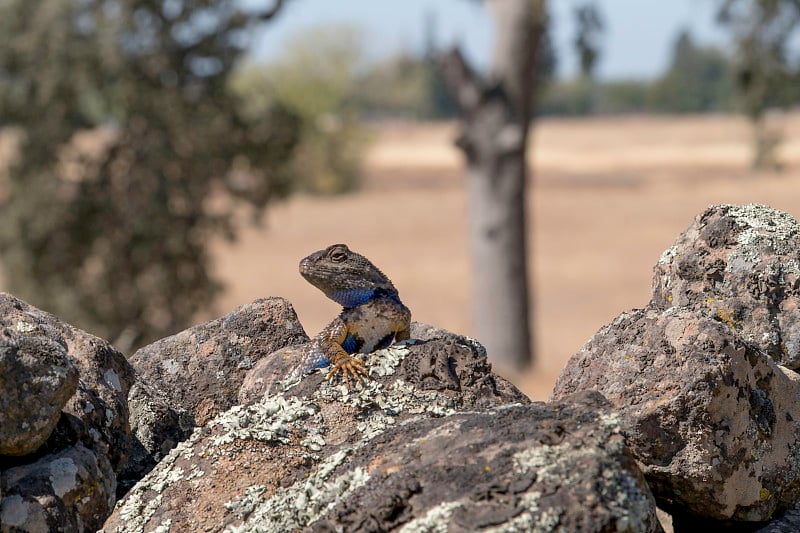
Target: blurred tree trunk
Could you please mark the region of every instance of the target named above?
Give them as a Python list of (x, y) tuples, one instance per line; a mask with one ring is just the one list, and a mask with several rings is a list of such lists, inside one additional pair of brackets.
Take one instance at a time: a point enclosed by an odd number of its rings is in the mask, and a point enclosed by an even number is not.
[(494, 20), (496, 38), (491, 71), (487, 79), (481, 79), (468, 65), (457, 48), (442, 58), (445, 77), (460, 106), (463, 117), (463, 128), (456, 142), (465, 155), (473, 273), (474, 313), (477, 334), (495, 363), (507, 369), (523, 369), (532, 362), (526, 234), (526, 197), (527, 171), (526, 146), (535, 85), (534, 71), (547, 21), (546, 0), (485, 0)]

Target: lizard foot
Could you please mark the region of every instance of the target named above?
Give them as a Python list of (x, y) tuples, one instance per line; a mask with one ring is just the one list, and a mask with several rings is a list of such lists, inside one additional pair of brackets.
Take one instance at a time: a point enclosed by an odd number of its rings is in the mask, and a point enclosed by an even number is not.
[(332, 363), (332, 367), (327, 376), (328, 381), (332, 381), (337, 374), (342, 374), (347, 384), (348, 388), (352, 388), (353, 384), (369, 376), (363, 362), (359, 359), (350, 355), (345, 356)]

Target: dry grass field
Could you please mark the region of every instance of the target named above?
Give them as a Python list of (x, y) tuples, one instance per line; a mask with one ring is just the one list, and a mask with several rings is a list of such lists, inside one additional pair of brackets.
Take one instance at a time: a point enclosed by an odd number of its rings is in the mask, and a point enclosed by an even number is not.
[[(549, 119), (538, 122), (533, 137), (533, 180), (528, 203), (530, 208), (531, 272), (534, 280), (536, 365), (527, 373), (508, 377), (534, 399), (545, 399), (565, 362), (595, 332), (624, 309), (644, 306), (649, 299), (652, 265), (696, 214), (712, 203), (764, 203), (800, 216), (800, 114), (786, 118), (781, 156), (786, 166), (784, 173), (755, 175), (749, 172), (749, 128), (741, 118), (728, 116)], [(218, 243), (215, 247), (216, 270), (228, 287), (216, 311), (220, 313), (260, 296), (281, 295), (292, 301), (308, 333), (313, 335), (337, 313), (337, 307), (297, 274), (297, 263), (305, 254), (335, 242), (344, 242), (373, 259), (394, 280), (416, 319), (464, 334), (472, 334), (470, 276), (465, 228), (468, 207), (462, 185), (460, 156), (450, 143), (457, 125), (404, 123), (376, 126), (363, 189), (356, 194), (331, 198), (295, 197), (271, 208), (263, 228), (247, 228), (236, 244)]]

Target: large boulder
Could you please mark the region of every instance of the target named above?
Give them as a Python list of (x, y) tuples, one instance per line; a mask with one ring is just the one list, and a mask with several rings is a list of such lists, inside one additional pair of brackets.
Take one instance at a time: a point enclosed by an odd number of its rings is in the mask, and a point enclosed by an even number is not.
[(305, 342), (309, 339), (298, 320), (292, 305), (284, 298), (264, 298), (242, 306), (222, 317), (193, 327), (142, 348), (131, 356), (130, 361), (143, 381), (168, 394), (171, 404), (190, 413), (198, 425), (203, 425), (212, 418), (236, 405), (239, 389), (246, 373), (262, 358), (284, 347)]
[(69, 359), (65, 346), (52, 338), (32, 331), (18, 332), (16, 327), (0, 329), (0, 456), (21, 456), (33, 452), (49, 438), (60, 418), (62, 409), (78, 387), (78, 370)]
[(203, 425), (215, 416), (236, 404), (239, 390), (247, 372), (258, 362), (277, 349), (309, 341), (291, 304), (283, 298), (264, 298), (239, 307), (223, 317), (193, 327), (140, 349), (130, 359), (137, 372), (136, 383), (129, 393), (130, 424), (134, 437), (132, 453), (120, 476), (118, 495), (122, 495), (157, 464), (177, 443), (187, 438), (197, 425)]
[(107, 456), (114, 469), (118, 471), (124, 464), (131, 446), (131, 440), (128, 422), (127, 394), (133, 381), (134, 373), (126, 358), (108, 342), (65, 323), (56, 317), (32, 306), (9, 294), (0, 293), (0, 326), (11, 329), (23, 336), (50, 339), (49, 346), (60, 345), (65, 348), (71, 362), (79, 372), (79, 380), (77, 390), (66, 402), (56, 427), (40, 452), (49, 452), (70, 446), (80, 441), (88, 448), (99, 451)]
[(627, 440), (661, 506), (672, 512), (721, 520), (764, 521), (795, 503), (800, 497), (800, 416), (796, 403), (800, 395), (800, 378), (756, 348), (742, 341), (724, 324), (680, 307), (665, 311), (650, 309), (627, 312), (599, 331), (570, 361), (556, 383), (552, 398), (556, 402), (578, 391), (593, 390), (603, 393), (620, 415)]
[(790, 214), (761, 205), (719, 205), (710, 207), (696, 218), (661, 257), (655, 267), (652, 304), (655, 308), (687, 307), (712, 319), (722, 321), (749, 343), (767, 353), (781, 364), (795, 370), (800, 369), (800, 226)]
[(7, 532), (23, 531), (36, 532), (73, 532), (98, 530), (112, 511), (115, 501), (116, 478), (107, 455), (86, 448), (81, 442), (65, 449), (45, 456), (34, 462), (3, 470), (0, 476), (1, 493), (0, 504), (0, 531)]
[(800, 377), (793, 370), (800, 366), (800, 225), (788, 214), (760, 205), (719, 205), (705, 210), (661, 257), (654, 270), (653, 297), (647, 308), (624, 313), (597, 333), (569, 362), (557, 382), (552, 398), (557, 400), (578, 391), (595, 390), (603, 393), (622, 416), (624, 431), (659, 503), (675, 514), (677, 524), (698, 524), (700, 520), (743, 522), (767, 521), (800, 503)]
[[(107, 342), (70, 325), (8, 294), (0, 293), (0, 360), (3, 366), (2, 389), (3, 401), (17, 401), (17, 406), (3, 406), (3, 416), (20, 414), (27, 409), (33, 418), (57, 419), (55, 425), (50, 421), (46, 426), (35, 420), (37, 432), (24, 425), (18, 426), (17, 441), (29, 438), (31, 442), (25, 451), (17, 449), (15, 454), (0, 456), (0, 531), (75, 531), (94, 530), (101, 525), (114, 506), (117, 471), (122, 467), (130, 451), (131, 439), (128, 423), (127, 395), (133, 379), (133, 371), (123, 355)], [(14, 423), (3, 421), (1, 432), (13, 433), (17, 430)], [(21, 370), (20, 365), (27, 366), (28, 370)]]
[(153, 530), (161, 526), (190, 531), (220, 531), (236, 527), (238, 531), (339, 530), (388, 530), (404, 526), (411, 530), (460, 530), (496, 526), (511, 529), (659, 531), (652, 496), (623, 442), (617, 418), (606, 411), (607, 403), (598, 395), (588, 394), (557, 405), (531, 404), (517, 389), (492, 373), (483, 348), (472, 339), (442, 333), (427, 340), (405, 341), (365, 357), (371, 379), (352, 390), (340, 382), (327, 383), (324, 368), (294, 382), (282, 382), (279, 394), (252, 389), (248, 406), (236, 406), (216, 417), (173, 450), (124, 497), (104, 527), (105, 532)]

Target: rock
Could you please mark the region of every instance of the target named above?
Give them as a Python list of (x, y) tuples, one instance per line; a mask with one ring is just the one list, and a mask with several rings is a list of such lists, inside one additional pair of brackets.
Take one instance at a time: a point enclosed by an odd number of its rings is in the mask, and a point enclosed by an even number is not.
[(557, 382), (551, 399), (557, 402), (578, 391), (595, 390), (604, 395), (620, 415), (628, 443), (660, 505), (678, 519), (682, 515), (737, 521), (763, 521), (794, 504), (800, 497), (800, 417), (797, 410), (797, 399), (800, 395), (800, 377), (740, 338), (726, 324), (689, 309), (673, 307), (664, 311), (652, 308), (624, 313), (599, 331), (569, 362)]
[(180, 442), (189, 437), (195, 426), (194, 418), (187, 411), (172, 406), (168, 397), (162, 392), (158, 391), (139, 377), (130, 390), (129, 396), (130, 422), (133, 439), (133, 446), (127, 462), (118, 477), (117, 496), (121, 498), (133, 485), (141, 479)]
[(309, 340), (298, 320), (292, 305), (284, 298), (264, 298), (239, 307), (225, 316), (191, 328), (138, 350), (130, 359), (138, 374), (153, 387), (168, 394), (172, 406), (184, 410), (193, 416), (198, 425), (204, 425), (207, 421), (236, 404), (240, 387), (245, 375), (261, 358), (289, 345), (299, 344)]
[[(78, 370), (69, 359), (64, 345), (34, 329), (28, 330), (26, 324), (21, 322), (9, 328), (0, 328), (0, 455), (21, 456), (33, 452), (49, 438), (59, 420), (63, 408), (78, 387)], [(23, 331), (18, 333), (17, 327)]]
[(152, 530), (161, 526), (190, 531), (219, 531), (240, 526), (240, 531), (338, 530), (373, 531), (407, 527), (409, 531), (474, 529), (477, 525), (523, 530), (532, 528), (578, 530), (660, 531), (651, 494), (625, 446), (616, 417), (603, 410), (607, 404), (598, 394), (586, 394), (559, 405), (531, 404), (521, 393), (491, 373), (484, 350), (475, 342), (457, 335), (419, 342), (402, 342), (365, 357), (372, 380), (351, 391), (341, 384), (326, 382), (323, 368), (278, 394), (264, 396), (248, 406), (236, 406), (217, 417), (178, 446), (124, 497), (104, 526), (104, 532)]
[(0, 499), (0, 531), (5, 532), (94, 531), (98, 530), (112, 510), (115, 500), (115, 475), (108, 457), (103, 453), (91, 450), (79, 443), (58, 452), (47, 455), (32, 463), (3, 470), (0, 476), (0, 484), (2, 495)]
[[(411, 358), (419, 367), (407, 371), (418, 373), (413, 378), (423, 381), (422, 386), (442, 386), (458, 390), (459, 377), (454, 372), (460, 372), (465, 375), (479, 371), (474, 366), (483, 367), (482, 372), (488, 369), (484, 348), (475, 340), (430, 325), (413, 322), (411, 328), (412, 341), (406, 344), (435, 341), (427, 350), (434, 358), (424, 362)], [(273, 393), (282, 391), (285, 387), (295, 384), (284, 382), (291, 371), (303, 361), (309, 349), (315, 349), (311, 342), (284, 348), (259, 361), (246, 375), (239, 392), (239, 404), (248, 404), (258, 400), (269, 392)], [(519, 392), (505, 380), (500, 379), (495, 382), (494, 386), (511, 395)]]
[(673, 307), (686, 307), (726, 324), (750, 344), (759, 348), (787, 367), (796, 370), (800, 368), (800, 225), (789, 214), (759, 205), (722, 205), (711, 207), (696, 217), (693, 223), (679, 236), (674, 245), (663, 254), (655, 267), (652, 306), (662, 309)]
[(130, 425), (135, 438), (131, 456), (120, 475), (118, 495), (122, 496), (160, 461), (176, 444), (189, 436), (196, 425), (203, 425), (212, 417), (236, 404), (238, 393), (246, 372), (266, 355), (284, 346), (305, 342), (308, 338), (288, 301), (280, 298), (266, 298), (240, 307), (225, 316), (191, 328), (142, 348), (130, 358), (137, 371), (136, 383), (129, 393)]
[[(13, 377), (16, 383), (2, 382), (3, 401), (16, 401), (36, 417), (55, 419), (57, 423), (48, 422), (47, 430), (30, 434), (27, 427), (17, 437), (31, 440), (24, 455), (0, 456), (0, 531), (73, 531), (96, 530), (110, 513), (115, 503), (116, 472), (126, 460), (131, 444), (126, 397), (133, 378), (133, 370), (122, 355), (107, 342), (80, 330), (8, 294), (0, 293), (0, 330), (2, 334), (0, 358), (5, 366), (13, 355), (19, 362), (36, 366), (27, 375), (17, 365), (12, 376), (6, 374), (7, 366), (0, 369), (3, 377)], [(14, 407), (2, 406), (3, 416), (16, 412)], [(3, 421), (1, 433), (14, 426)]]
[(257, 401), (269, 392), (274, 393), (282, 391), (284, 387), (283, 382), (296, 367), (302, 364), (309, 350), (316, 349), (312, 342), (285, 347), (261, 359), (245, 376), (239, 391), (238, 404), (248, 404)]
[(124, 356), (105, 341), (63, 322), (55, 316), (40, 310), (6, 293), (0, 293), (0, 326), (15, 330), (18, 334), (40, 340), (49, 339), (51, 345), (59, 345), (64, 347), (72, 363), (79, 372), (78, 388), (66, 403), (56, 426), (49, 438), (37, 452), (41, 455), (63, 449), (73, 445), (80, 440), (87, 447), (106, 455), (115, 470), (120, 470), (132, 445), (128, 423), (127, 394), (133, 379), (133, 371)]

